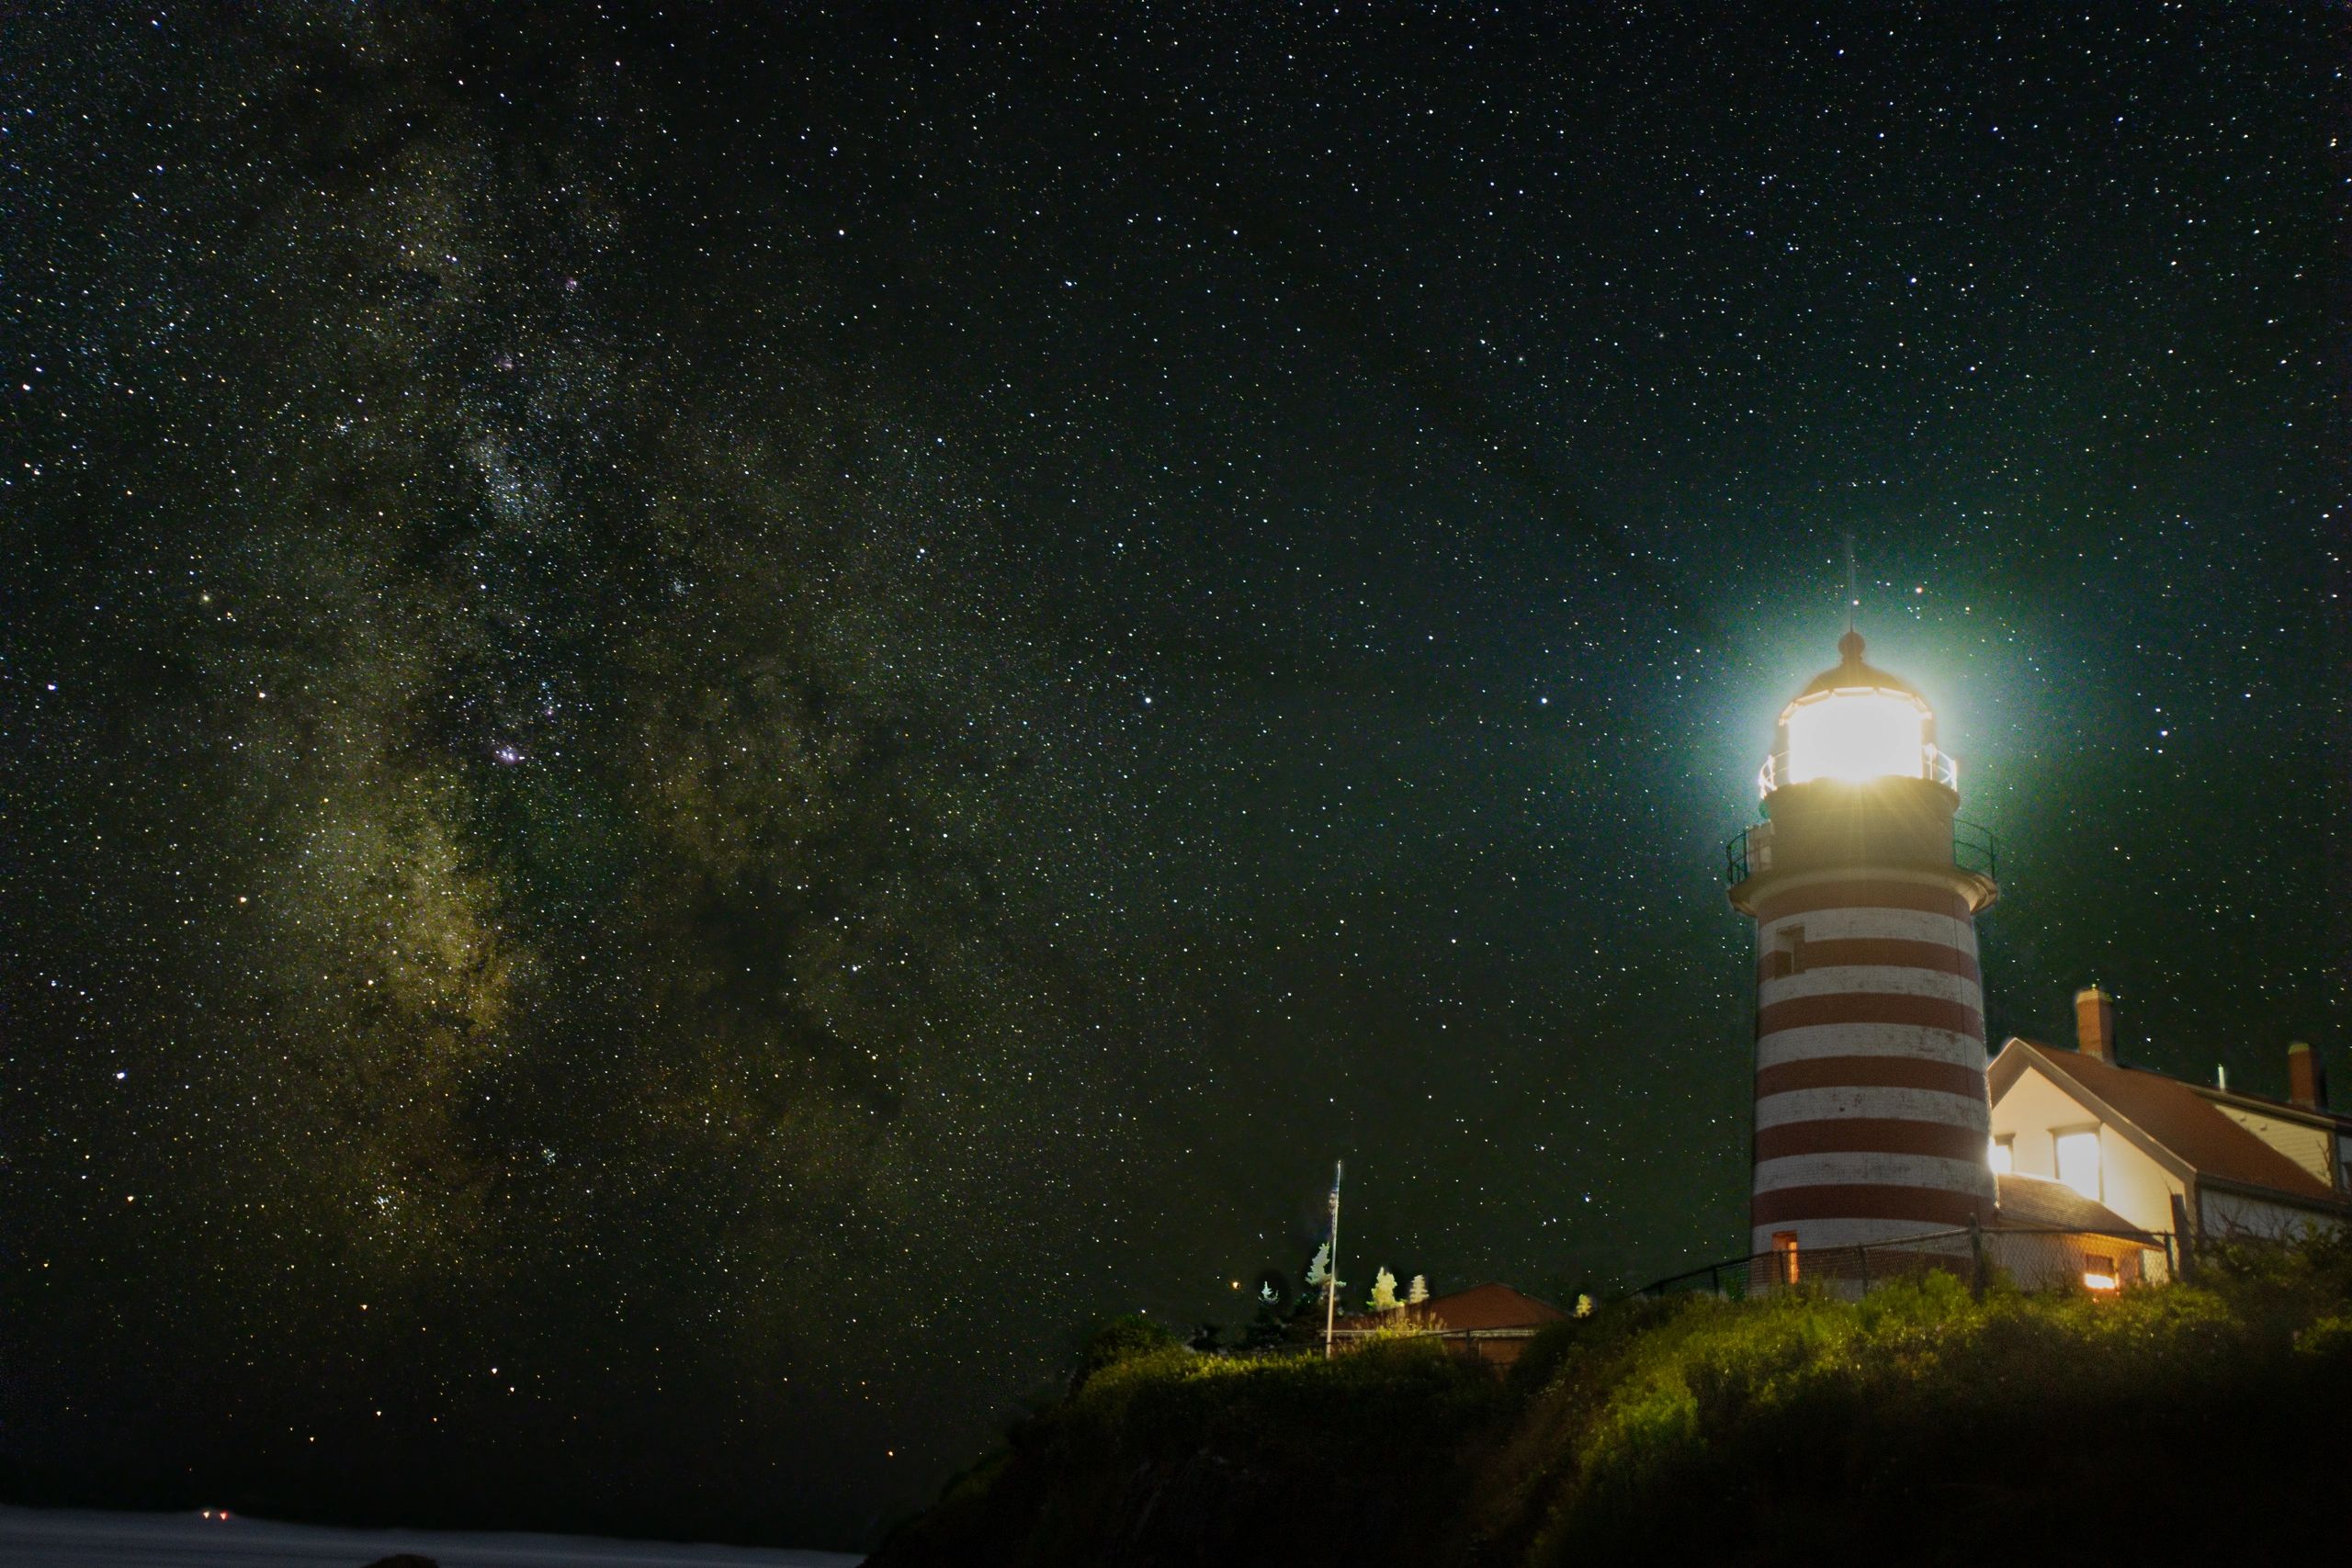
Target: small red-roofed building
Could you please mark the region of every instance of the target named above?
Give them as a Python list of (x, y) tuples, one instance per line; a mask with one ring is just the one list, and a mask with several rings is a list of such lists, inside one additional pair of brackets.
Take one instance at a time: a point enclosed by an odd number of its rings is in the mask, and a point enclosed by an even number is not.
[(1540, 1329), (1568, 1315), (1563, 1310), (1505, 1285), (1490, 1282), (1389, 1312), (1355, 1314), (1339, 1319), (1334, 1337), (1343, 1346), (1382, 1333), (1408, 1329), (1438, 1337), (1461, 1354), (1502, 1369), (1516, 1361), (1527, 1343)]

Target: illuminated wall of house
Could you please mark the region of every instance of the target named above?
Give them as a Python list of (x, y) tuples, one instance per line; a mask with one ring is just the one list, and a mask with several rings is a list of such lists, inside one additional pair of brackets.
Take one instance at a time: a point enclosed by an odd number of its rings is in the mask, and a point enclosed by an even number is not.
[[(2015, 1174), (2056, 1179), (2056, 1134), (2097, 1124), (2096, 1115), (2039, 1069), (2029, 1067), (1992, 1107), (1991, 1129), (1996, 1143), (2008, 1139)], [(2168, 1232), (2174, 1225), (2170, 1199), (2185, 1188), (2151, 1156), (2110, 1126), (2098, 1125), (2098, 1154), (2096, 1190), (2086, 1192), (2136, 1227)]]

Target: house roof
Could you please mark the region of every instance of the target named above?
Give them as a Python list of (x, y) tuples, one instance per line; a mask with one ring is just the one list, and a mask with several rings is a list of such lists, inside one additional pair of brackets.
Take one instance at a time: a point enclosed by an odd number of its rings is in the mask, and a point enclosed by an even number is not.
[(2014, 1036), (2005, 1044), (1987, 1074), (1996, 1101), (2030, 1063), (2092, 1105), (2130, 1125), (2200, 1177), (2269, 1190), (2306, 1201), (2338, 1203), (2338, 1195), (2309, 1172), (2221, 1111), (2189, 1083), (2151, 1070), (2118, 1066), (2076, 1051), (2058, 1050)]
[(1422, 1309), (1456, 1330), (1534, 1326), (1558, 1320), (1566, 1315), (1561, 1310), (1507, 1286), (1490, 1281), (1459, 1292), (1431, 1298)]
[[(1566, 1317), (1558, 1308), (1504, 1285), (1491, 1282), (1431, 1299), (1407, 1310), (1416, 1317), (1453, 1331), (1534, 1327)], [(1350, 1315), (1339, 1321), (1338, 1327), (1354, 1330), (1376, 1328), (1395, 1320), (1393, 1314), (1374, 1313)]]
[(1994, 1228), (2026, 1229), (2055, 1229), (2112, 1235), (2154, 1246), (2154, 1238), (2100, 1203), (2053, 1179), (2003, 1172), (1997, 1175), (1997, 1214)]
[(2332, 1128), (2339, 1134), (2352, 1134), (2352, 1115), (2324, 1105), (2316, 1106), (2244, 1090), (2191, 1084), (2192, 1090), (2210, 1103), (2240, 1105), (2263, 1115), (2296, 1122), (2317, 1128)]

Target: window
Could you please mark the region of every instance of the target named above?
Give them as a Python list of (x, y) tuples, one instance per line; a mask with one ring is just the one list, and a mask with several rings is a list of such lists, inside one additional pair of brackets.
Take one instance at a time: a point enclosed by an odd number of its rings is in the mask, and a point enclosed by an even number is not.
[(1772, 1238), (1772, 1248), (1781, 1283), (1794, 1284), (1799, 1277), (1799, 1258), (1798, 1234), (1792, 1231), (1775, 1232)]
[(2085, 1288), (2096, 1292), (2113, 1292), (2120, 1288), (2120, 1278), (2115, 1258), (2096, 1254), (2086, 1254), (2085, 1268), (2082, 1278)]
[(1804, 932), (1801, 924), (1783, 927), (1776, 935), (1773, 948), (1769, 957), (1767, 974), (1770, 978), (1783, 978), (1804, 972)]
[(1989, 1168), (1996, 1174), (2013, 1174), (2015, 1169), (2014, 1134), (2002, 1134), (1992, 1139), (1988, 1150)]
[(2056, 1133), (2054, 1139), (2055, 1169), (2057, 1179), (2088, 1199), (2097, 1201), (2101, 1197), (2098, 1129), (2093, 1127)]

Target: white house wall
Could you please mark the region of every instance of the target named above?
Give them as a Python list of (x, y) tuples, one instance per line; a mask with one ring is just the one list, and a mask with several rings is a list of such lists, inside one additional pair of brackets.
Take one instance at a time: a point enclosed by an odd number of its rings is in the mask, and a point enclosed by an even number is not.
[(2054, 1149), (2050, 1130), (2053, 1126), (2076, 1125), (2092, 1119), (2090, 1114), (2040, 1070), (2029, 1067), (2006, 1092), (1994, 1100), (1991, 1110), (1991, 1130), (1996, 1142), (2006, 1136), (2012, 1140), (2014, 1172), (2020, 1175), (2054, 1178)]
[(2170, 1198), (2185, 1190), (2168, 1171), (2039, 1067), (2030, 1065), (1992, 1105), (1991, 1130), (1996, 1139), (2010, 1135), (2016, 1174), (2055, 1179), (2055, 1133), (2100, 1122), (2101, 1202), (2132, 1225), (2151, 1231), (2170, 1231), (2174, 1224)]
[(2285, 1240), (2312, 1230), (2340, 1231), (2343, 1223), (2339, 1218), (2236, 1193), (2208, 1189), (2200, 1193), (2200, 1214), (2204, 1235), (2217, 1240), (2244, 1235)]
[(2331, 1159), (2329, 1131), (2281, 1117), (2270, 1116), (2225, 1102), (2213, 1101), (2217, 1109), (2328, 1186), (2335, 1185), (2335, 1174)]
[(2171, 1199), (2184, 1190), (2182, 1184), (2153, 1158), (2111, 1126), (2103, 1126), (2099, 1137), (2104, 1203), (2131, 1224), (2148, 1231), (2171, 1231), (2175, 1224)]

